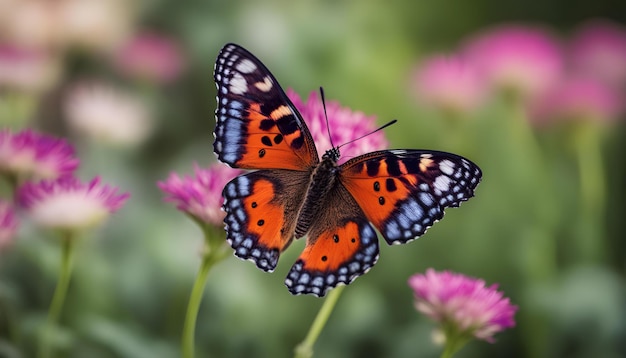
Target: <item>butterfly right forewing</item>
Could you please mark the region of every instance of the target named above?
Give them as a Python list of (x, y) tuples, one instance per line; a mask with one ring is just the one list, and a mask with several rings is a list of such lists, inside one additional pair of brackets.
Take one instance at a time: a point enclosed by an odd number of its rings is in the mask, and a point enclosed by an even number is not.
[(368, 218), (378, 229), (389, 244), (399, 244), (408, 242), (424, 234), (429, 227), (442, 218), (446, 207), (455, 207), (472, 197), (482, 175), (480, 168), (466, 158), (446, 152), (422, 150), (386, 150), (367, 154), (352, 159), (342, 165), (341, 182), (356, 200)]

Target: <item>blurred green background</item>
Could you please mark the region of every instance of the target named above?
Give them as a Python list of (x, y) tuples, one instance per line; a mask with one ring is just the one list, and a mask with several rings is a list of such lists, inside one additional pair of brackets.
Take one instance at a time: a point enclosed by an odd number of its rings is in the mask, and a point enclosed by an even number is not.
[[(626, 357), (625, 212), (626, 132), (621, 121), (593, 129), (602, 155), (603, 200), (598, 207), (588, 208), (580, 192), (579, 153), (567, 126), (533, 127), (528, 135), (515, 126), (527, 118), (505, 97), (497, 97), (467, 118), (453, 118), (421, 104), (412, 89), (412, 73), (422, 58), (441, 52), (454, 52), (468, 36), (496, 25), (511, 23), (543, 27), (559, 38), (568, 38), (586, 19), (603, 18), (622, 24), (626, 18), (626, 2), (608, 0), (524, 2), (500, 1), (316, 1), (177, 1), (153, 0), (123, 5), (128, 37), (147, 30), (175, 40), (184, 60), (182, 74), (166, 83), (133, 78), (115, 69), (108, 51), (95, 46), (44, 46), (55, 54), (61, 72), (52, 85), (12, 113), (12, 127), (29, 126), (67, 138), (75, 144), (81, 161), (80, 176), (87, 179), (97, 175), (133, 194), (130, 202), (103, 227), (80, 245), (58, 339), (60, 357), (177, 357), (187, 299), (199, 264), (202, 234), (194, 223), (162, 200), (163, 195), (155, 185), (172, 171), (191, 174), (194, 160), (204, 167), (216, 160), (212, 152), (215, 100), (212, 72), (216, 55), (226, 41), (241, 44), (262, 59), (285, 88), (292, 87), (304, 98), (322, 84), (328, 98), (378, 117), (379, 124), (398, 117), (399, 123), (385, 130), (391, 147), (444, 150), (464, 155), (480, 165), (485, 175), (475, 197), (458, 209), (448, 210), (446, 217), (419, 240), (405, 246), (382, 246), (378, 265), (346, 289), (315, 347), (316, 357), (437, 357), (440, 350), (430, 339), (434, 324), (414, 310), (408, 276), (428, 269), (450, 270), (496, 283), (519, 309), (515, 328), (496, 335), (497, 343), (472, 342), (457, 355), (463, 357)], [(323, 300), (290, 295), (282, 282), (304, 244), (298, 241), (284, 254), (275, 273), (266, 275), (252, 264), (232, 257), (222, 262), (210, 273), (198, 319), (197, 357), (290, 357), (296, 344), (303, 339)], [(0, 328), (0, 357), (31, 357), (35, 347), (34, 329), (44, 320), (57, 277), (60, 249), (54, 240), (25, 222), (13, 246), (0, 252), (0, 294), (3, 316)], [(90, 139), (69, 129), (64, 113), (64, 98), (69, 87), (81, 79), (104, 81), (139, 97), (148, 105), (152, 129), (145, 140), (128, 146)], [(11, 6), (3, 6), (1, 18), (17, 16)]]

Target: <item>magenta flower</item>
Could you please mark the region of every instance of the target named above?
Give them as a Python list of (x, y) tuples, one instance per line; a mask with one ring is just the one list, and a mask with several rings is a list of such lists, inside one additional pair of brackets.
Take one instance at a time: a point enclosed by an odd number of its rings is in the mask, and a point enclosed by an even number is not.
[(533, 109), (535, 121), (566, 120), (593, 120), (603, 122), (613, 122), (624, 112), (624, 100), (621, 92), (597, 79), (589, 77), (578, 77), (563, 80), (537, 99)]
[[(338, 101), (326, 101), (326, 106), (332, 142), (337, 146), (371, 132), (376, 128), (376, 116), (368, 116), (361, 112), (352, 110), (346, 107), (342, 107)], [(327, 150), (331, 148), (322, 102), (316, 92), (312, 92), (304, 103), (296, 92), (289, 88), (287, 95), (304, 118), (315, 142), (320, 156)], [(379, 131), (341, 148), (341, 163), (352, 157), (375, 150), (385, 149), (388, 145), (383, 132)]]
[(517, 25), (505, 25), (487, 31), (469, 39), (465, 47), (464, 54), (470, 62), (476, 66), (487, 81), (497, 88), (513, 92), (524, 97), (532, 97), (554, 83), (561, 75), (564, 67), (560, 45), (545, 32), (539, 29)]
[(0, 199), (0, 251), (9, 246), (10, 246), (17, 231), (19, 224), (19, 222), (16, 216), (12, 205), (8, 202), (4, 200)]
[(72, 174), (79, 165), (79, 160), (75, 155), (74, 148), (63, 139), (38, 133), (29, 129), (14, 134), (9, 129), (0, 130), (0, 173), (18, 180), (35, 179), (55, 179), (59, 177)]
[(165, 201), (175, 203), (178, 209), (183, 212), (202, 222), (217, 226), (222, 226), (225, 213), (221, 210), (223, 202), (222, 191), (225, 185), (231, 180), (242, 172), (222, 164), (216, 163), (207, 169), (203, 169), (194, 163), (194, 168), (195, 176), (191, 177), (189, 176), (181, 177), (176, 173), (171, 173), (166, 181), (157, 182), (157, 186), (166, 194)]
[(181, 50), (176, 42), (162, 35), (153, 33), (145, 33), (137, 36), (122, 47), (116, 57), (115, 62), (120, 70), (133, 77), (139, 78), (161, 83), (171, 82), (177, 78), (183, 70), (184, 62)]
[(503, 293), (497, 290), (497, 284), (486, 288), (484, 280), (470, 278), (463, 275), (449, 272), (437, 272), (432, 269), (428, 269), (425, 274), (417, 274), (409, 278), (408, 284), (414, 291), (416, 309), (435, 321), (453, 328), (456, 333), (465, 336), (470, 336), (492, 343), (494, 334), (508, 328), (515, 326), (514, 315), (518, 308), (510, 303), (509, 299), (503, 297)]
[(601, 80), (621, 88), (626, 85), (626, 27), (606, 20), (594, 20), (583, 25), (576, 33), (571, 42), (570, 48), (574, 71), (589, 76), (595, 77)]
[(17, 195), (18, 203), (25, 208), (28, 214), (37, 225), (49, 229), (73, 232), (91, 228), (100, 224), (112, 213), (121, 208), (129, 197), (128, 193), (118, 194), (118, 188), (102, 184), (99, 176), (85, 184), (74, 177), (66, 176), (53, 181), (45, 180), (37, 183), (27, 182), (19, 189)]
[(427, 59), (420, 65), (415, 75), (415, 88), (419, 99), (427, 104), (447, 112), (460, 113), (470, 112), (482, 104), (487, 90), (485, 81), (479, 75), (475, 68), (460, 56), (435, 56)]

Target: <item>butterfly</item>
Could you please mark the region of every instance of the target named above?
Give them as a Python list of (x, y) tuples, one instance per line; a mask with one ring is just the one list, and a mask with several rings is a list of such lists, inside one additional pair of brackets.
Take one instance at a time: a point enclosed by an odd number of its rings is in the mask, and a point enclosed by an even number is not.
[(420, 237), (431, 226), (443, 217), (445, 207), (455, 207), (472, 197), (482, 175), (478, 166), (461, 156), (440, 151), (401, 149), (376, 151), (352, 158), (341, 165), (337, 164), (340, 154), (338, 146), (326, 151), (320, 160), (315, 144), (304, 120), (266, 66), (247, 50), (236, 44), (226, 44), (221, 50), (215, 63), (214, 76), (217, 88), (217, 102), (214, 150), (219, 160), (235, 168), (254, 170), (237, 177), (225, 185), (223, 192), (227, 239), (237, 257), (254, 262), (258, 268), (270, 273), (276, 268), (280, 255), (294, 239), (306, 237), (305, 248), (287, 274), (285, 284), (292, 294), (310, 294), (321, 297), (339, 284), (348, 284), (372, 268), (379, 256), (377, 229), (388, 244), (403, 244)]

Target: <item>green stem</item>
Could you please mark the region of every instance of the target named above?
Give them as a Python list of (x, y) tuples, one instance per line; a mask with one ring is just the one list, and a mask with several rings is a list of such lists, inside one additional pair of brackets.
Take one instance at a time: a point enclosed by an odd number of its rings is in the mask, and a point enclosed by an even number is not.
[(38, 355), (41, 358), (47, 358), (52, 356), (52, 349), (50, 345), (51, 336), (57, 324), (63, 307), (71, 276), (75, 238), (69, 233), (65, 233), (62, 237), (62, 254), (61, 269), (59, 278), (48, 313), (48, 315), (41, 338)]
[(455, 338), (457, 339), (451, 338), (453, 339), (447, 339), (446, 342), (444, 349), (440, 357), (443, 358), (450, 358), (464, 346), (469, 340), (467, 339), (461, 339)]
[(319, 311), (306, 337), (295, 349), (295, 358), (309, 358), (313, 356), (313, 347), (318, 337), (323, 329), (341, 294), (345, 287), (343, 285), (337, 287), (330, 292)]
[(586, 126), (578, 129), (576, 147), (579, 165), (579, 169), (581, 190), (581, 195), (584, 207), (590, 212), (601, 213), (604, 206), (605, 199), (604, 195), (605, 191), (605, 185), (604, 172), (600, 141), (596, 130), (590, 126)]
[(580, 243), (579, 252), (586, 259), (593, 261), (601, 259), (605, 252), (605, 248), (601, 239), (602, 235), (602, 221), (606, 198), (604, 169), (600, 137), (598, 129), (593, 127), (594, 122), (576, 128), (575, 147), (578, 162), (580, 181), (581, 211), (582, 216), (579, 222)]
[(201, 302), (209, 271), (214, 265), (226, 257), (226, 249), (225, 240), (216, 241), (214, 235), (217, 233), (205, 224), (199, 223), (203, 229), (205, 234), (205, 251), (203, 254), (200, 268), (193, 286), (188, 304), (182, 335), (182, 358), (193, 358), (195, 347), (195, 334), (196, 322)]
[(463, 333), (458, 331), (456, 324), (449, 324), (444, 324), (443, 330), (445, 337), (445, 345), (440, 358), (450, 358), (471, 340), (472, 336)]

